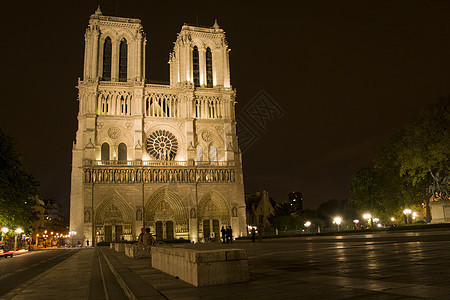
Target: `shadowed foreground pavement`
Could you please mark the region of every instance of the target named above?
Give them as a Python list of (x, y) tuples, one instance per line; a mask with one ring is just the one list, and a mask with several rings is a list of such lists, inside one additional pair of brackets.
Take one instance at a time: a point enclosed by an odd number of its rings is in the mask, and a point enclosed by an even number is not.
[(104, 247), (83, 249), (49, 270), (17, 287), (5, 295), (1, 295), (0, 299), (125, 299), (129, 298), (146, 299), (257, 299), (424, 299), (450, 299), (450, 230), (428, 230), (413, 232), (386, 232), (367, 234), (337, 236), (290, 238), (265, 240), (261, 243), (252, 243), (248, 241), (238, 241), (229, 246), (215, 243), (182, 246), (200, 249), (229, 248), (239, 248), (247, 250), (249, 258), (250, 282), (237, 284), (197, 288), (176, 278), (151, 268), (150, 258), (133, 259)]

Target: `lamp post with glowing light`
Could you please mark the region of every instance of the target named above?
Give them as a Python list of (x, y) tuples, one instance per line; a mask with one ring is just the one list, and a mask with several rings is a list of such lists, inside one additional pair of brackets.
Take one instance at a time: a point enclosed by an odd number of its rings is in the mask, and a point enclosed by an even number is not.
[(306, 221), (304, 224), (304, 225), (307, 229), (307, 232), (310, 233), (310, 227), (312, 223), (310, 221)]
[(414, 221), (417, 217), (419, 215), (415, 212), (413, 212), (412, 214), (412, 218)]
[(70, 231), (69, 234), (71, 237), (72, 243), (72, 247), (74, 247), (73, 240), (74, 235), (78, 234), (77, 233), (76, 231)]
[(357, 219), (353, 220), (353, 222), (355, 225), (354, 224), (354, 229), (357, 230), (358, 228), (359, 221), (360, 220)]
[(1, 230), (2, 232), (2, 237), (1, 242), (3, 245), (4, 241), (4, 238), (9, 230), (7, 227), (3, 227)]
[(17, 236), (22, 233), (23, 233), (23, 230), (21, 228), (17, 228), (15, 231), (16, 234), (15, 237), (14, 251), (15, 251), (19, 250), (17, 248)]
[(2, 229), (2, 245), (5, 241), (5, 237), (9, 230), (8, 228), (4, 227)]
[(338, 228), (338, 231), (340, 231), (340, 225), (342, 222), (342, 218), (340, 217), (335, 217), (333, 221), (334, 224), (337, 224)]
[(409, 216), (411, 213), (412, 212), (411, 209), (405, 209), (403, 212), (403, 213), (405, 217), (405, 224), (408, 224), (408, 220)]
[(363, 218), (367, 221), (370, 226), (373, 226), (372, 215), (369, 213), (365, 213), (364, 215), (363, 213)]

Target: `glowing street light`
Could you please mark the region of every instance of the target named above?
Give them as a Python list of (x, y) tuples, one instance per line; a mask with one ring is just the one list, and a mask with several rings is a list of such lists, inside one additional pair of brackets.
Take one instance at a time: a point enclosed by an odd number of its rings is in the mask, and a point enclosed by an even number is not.
[(312, 223), (310, 221), (306, 221), (304, 224), (304, 225), (306, 228), (310, 227)]
[(7, 233), (9, 230), (9, 229), (5, 227), (4, 226), (1, 230), (3, 234), (2, 233), (2, 237), (1, 241), (3, 245), (4, 242), (4, 238)]
[(24, 232), (21, 228), (17, 228), (15, 231), (16, 234), (15, 237), (14, 251), (15, 251), (19, 250), (17, 248), (17, 235), (19, 235)]
[(70, 237), (71, 235), (72, 239), (72, 247), (74, 247), (73, 240), (73, 236), (77, 234), (77, 232), (75, 231), (70, 231), (69, 234)]
[(335, 217), (333, 221), (334, 224), (337, 224), (338, 228), (338, 231), (340, 231), (340, 225), (342, 222), (342, 218), (340, 217)]
[(408, 220), (409, 216), (411, 213), (412, 212), (411, 209), (405, 209), (403, 212), (403, 213), (405, 216), (405, 224), (408, 224)]
[(418, 215), (416, 212), (413, 212), (412, 215), (414, 221)]
[(395, 222), (396, 219), (393, 217), (391, 217), (391, 221), (394, 222)]

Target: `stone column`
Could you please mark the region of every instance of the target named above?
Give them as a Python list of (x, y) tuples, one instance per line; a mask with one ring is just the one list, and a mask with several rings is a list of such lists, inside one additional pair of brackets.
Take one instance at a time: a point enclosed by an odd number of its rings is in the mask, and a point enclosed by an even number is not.
[(93, 41), (92, 58), (93, 56), (92, 65), (92, 74), (91, 78), (94, 79), (98, 77), (99, 77), (98, 71), (99, 59), (99, 33), (98, 31), (94, 31), (93, 36)]

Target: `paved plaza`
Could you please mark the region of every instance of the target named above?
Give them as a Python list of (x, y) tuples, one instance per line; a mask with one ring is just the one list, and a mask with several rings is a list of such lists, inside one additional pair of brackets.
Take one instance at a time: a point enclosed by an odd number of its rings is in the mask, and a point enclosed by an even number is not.
[(30, 299), (34, 298), (59, 299), (124, 299), (128, 298), (151, 299), (300, 299), (450, 299), (450, 230), (428, 230), (413, 232), (386, 232), (367, 234), (307, 237), (263, 240), (263, 242), (237, 241), (230, 245), (215, 243), (186, 245), (196, 249), (239, 248), (247, 250), (249, 259), (250, 281), (246, 283), (196, 288), (191, 285), (150, 267), (150, 258), (133, 259), (104, 247), (85, 249), (79, 251), (54, 267), (1, 296), (0, 299)]

